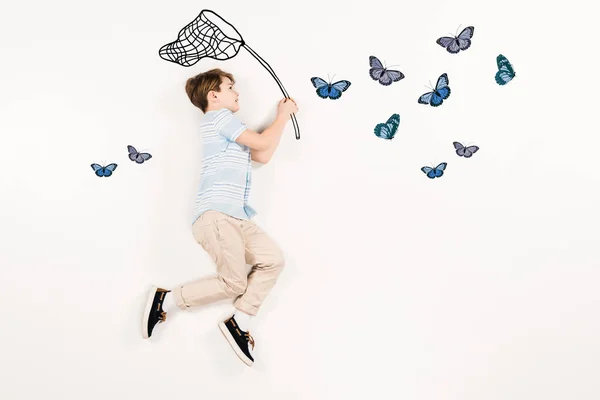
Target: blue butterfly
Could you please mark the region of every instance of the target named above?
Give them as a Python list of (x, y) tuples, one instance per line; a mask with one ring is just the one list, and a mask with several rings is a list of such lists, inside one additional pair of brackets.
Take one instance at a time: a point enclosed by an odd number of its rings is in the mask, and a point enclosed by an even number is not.
[(333, 100), (341, 98), (342, 92), (347, 90), (350, 86), (351, 82), (344, 80), (339, 81), (334, 83), (328, 83), (322, 79), (317, 77), (312, 77), (311, 81), (314, 87), (317, 88), (316, 92), (318, 96), (324, 99), (329, 98)]
[(129, 156), (130, 160), (135, 162), (139, 164), (142, 164), (143, 162), (152, 158), (152, 155), (148, 153), (141, 153), (137, 151), (135, 147), (128, 145), (127, 148), (128, 148)]
[(437, 39), (436, 43), (445, 48), (449, 53), (453, 54), (457, 54), (460, 50), (464, 50), (468, 49), (471, 45), (471, 39), (473, 35), (474, 31), (474, 26), (469, 26), (464, 29), (461, 32), (458, 36), (451, 37), (445, 36)]
[(421, 169), (429, 178), (433, 179), (437, 177), (441, 177), (442, 176), (447, 165), (447, 162), (443, 162), (438, 165), (438, 166), (434, 168), (426, 166), (422, 167)]
[(400, 118), (399, 114), (393, 114), (387, 121), (386, 123), (381, 123), (377, 124), (374, 130), (375, 135), (380, 138), (390, 140), (394, 138), (400, 122)]
[(112, 163), (104, 167), (98, 164), (94, 163), (91, 166), (95, 173), (98, 177), (109, 177), (111, 176), (113, 171), (117, 168), (117, 164), (116, 163)]
[(369, 73), (372, 79), (378, 81), (381, 85), (388, 86), (395, 82), (399, 81), (406, 77), (403, 73), (397, 70), (390, 70), (383, 66), (381, 62), (378, 58), (374, 56), (370, 56), (369, 59), (370, 68)]
[(511, 81), (516, 75), (516, 74), (511, 64), (506, 57), (501, 54), (497, 56), (497, 64), (499, 71), (496, 73), (495, 78), (496, 82), (500, 85), (504, 85)]
[(438, 79), (435, 89), (431, 92), (426, 93), (419, 97), (418, 103), (423, 104), (429, 104), (434, 107), (440, 106), (443, 102), (443, 100), (448, 98), (451, 92), (449, 85), (448, 87), (449, 81), (447, 74), (443, 73)]

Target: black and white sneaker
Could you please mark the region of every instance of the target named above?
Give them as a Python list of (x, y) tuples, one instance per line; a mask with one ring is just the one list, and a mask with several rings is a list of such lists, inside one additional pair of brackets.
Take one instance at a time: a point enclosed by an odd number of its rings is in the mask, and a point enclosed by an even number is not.
[(165, 322), (167, 313), (163, 310), (162, 306), (166, 294), (170, 292), (170, 290), (165, 289), (154, 286), (152, 286), (148, 294), (147, 302), (143, 316), (142, 329), (143, 338), (148, 339), (151, 335), (156, 324)]
[(255, 343), (249, 332), (245, 332), (241, 330), (235, 320), (234, 316), (232, 316), (228, 319), (219, 323), (219, 328), (235, 352), (242, 361), (249, 366), (252, 366), (254, 359), (251, 354), (249, 347), (251, 345), (253, 351)]

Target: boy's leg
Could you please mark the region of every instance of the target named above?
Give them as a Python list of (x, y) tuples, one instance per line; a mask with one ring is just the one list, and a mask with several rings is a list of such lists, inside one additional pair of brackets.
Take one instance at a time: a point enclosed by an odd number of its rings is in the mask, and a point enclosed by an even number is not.
[(182, 285), (176, 286), (172, 291), (177, 305), (182, 309), (195, 306), (200, 306), (224, 299), (236, 297), (244, 293), (247, 283), (244, 238), (240, 220), (216, 211), (207, 211), (194, 223), (193, 230), (194, 236), (215, 262), (218, 275), (204, 278)]
[(242, 223), (242, 230), (245, 240), (245, 262), (253, 266), (247, 278), (247, 286), (245, 292), (236, 300), (234, 304), (237, 309), (245, 313), (253, 316), (257, 314), (258, 310), (274, 285), (284, 266), (285, 262), (282, 252), (275, 242), (260, 228), (253, 221), (247, 220)]
[(255, 342), (250, 333), (249, 324), (249, 317), (257, 314), (259, 308), (275, 283), (284, 265), (283, 255), (276, 244), (252, 221), (246, 220), (241, 223), (241, 228), (245, 241), (245, 263), (253, 265), (252, 269), (247, 278), (248, 283), (245, 291), (234, 303), (237, 310), (231, 317), (219, 323), (219, 328), (239, 358), (250, 367), (254, 362), (253, 354)]

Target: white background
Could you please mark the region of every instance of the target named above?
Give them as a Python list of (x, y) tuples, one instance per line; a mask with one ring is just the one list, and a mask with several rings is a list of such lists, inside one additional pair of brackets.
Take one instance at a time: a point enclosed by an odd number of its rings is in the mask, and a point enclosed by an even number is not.
[[(596, 399), (600, 398), (599, 239), (597, 58), (593, 14), (578, 2), (470, 1), (356, 2), (280, 1), (104, 1), (100, 2), (38, 1), (3, 4), (0, 14), (0, 187), (0, 399), (194, 399), (356, 399), (465, 400)], [(216, 327), (233, 309), (229, 301), (171, 316), (148, 341), (141, 338), (141, 314), (148, 287), (155, 284), (168, 287), (214, 273), (212, 261), (191, 236), (190, 217), (200, 169), (201, 142), (197, 128), (203, 114), (190, 103), (183, 88), (187, 78), (216, 66), (234, 73), (241, 96), (239, 117), (252, 129), (261, 130), (273, 119), (281, 93), (272, 78), (244, 49), (231, 61), (203, 60), (188, 68), (162, 60), (157, 52), (205, 8), (212, 9), (236, 26), (248, 44), (272, 66), (299, 107), (300, 141), (289, 123), (272, 163), (255, 166), (250, 204), (259, 211), (255, 220), (283, 249), (288, 265), (253, 323), (257, 363), (249, 369), (237, 358)], [(397, 66), (407, 78), (385, 88), (368, 77), (370, 54)], [(452, 56), (434, 42), (438, 37), (456, 32), (459, 26), (475, 26), (472, 48)], [(328, 74), (353, 83), (338, 101), (320, 99), (309, 81), (313, 75), (328, 79)], [(438, 108), (417, 104), (417, 98), (446, 71), (453, 94)], [(376, 138), (372, 128), (394, 113), (401, 114), (400, 129), (392, 142)], [(517, 76), (507, 86), (495, 84), (496, 56), (502, 52), (513, 63)], [(482, 147), (471, 159), (458, 158), (451, 144), (454, 140)], [(127, 160), (128, 143), (155, 156), (142, 166)], [(96, 178), (89, 164), (119, 163), (112, 178)], [(419, 168), (448, 161), (444, 177), (430, 181)]]

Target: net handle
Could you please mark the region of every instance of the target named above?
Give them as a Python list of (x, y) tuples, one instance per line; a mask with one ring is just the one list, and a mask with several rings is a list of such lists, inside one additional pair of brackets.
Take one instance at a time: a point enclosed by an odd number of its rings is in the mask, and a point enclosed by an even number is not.
[[(275, 80), (279, 87), (285, 97), (289, 99), (290, 97), (283, 85), (275, 73), (272, 67), (261, 57), (252, 49), (247, 45), (243, 37), (235, 27), (230, 23), (215, 12), (211, 10), (206, 9), (201, 12), (201, 14), (206, 13), (210, 13), (216, 16), (224, 22), (229, 26), (236, 32), (240, 39), (239, 41), (244, 48), (256, 59), (257, 59), (262, 66), (268, 71)], [(291, 117), (294, 128), (296, 139), (299, 140), (300, 138), (300, 132), (298, 123), (296, 117), (292, 112)]]
[[(263, 65), (275, 80), (283, 94), (287, 99), (291, 98), (280, 80), (271, 66), (251, 48), (242, 40), (242, 45), (254, 58), (258, 60), (261, 65)], [(298, 141), (300, 138), (300, 132), (298, 123), (296, 117), (294, 113), (291, 114), (292, 123), (294, 127), (295, 136)]]

